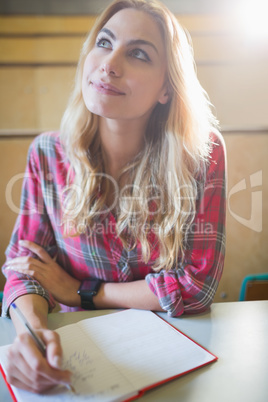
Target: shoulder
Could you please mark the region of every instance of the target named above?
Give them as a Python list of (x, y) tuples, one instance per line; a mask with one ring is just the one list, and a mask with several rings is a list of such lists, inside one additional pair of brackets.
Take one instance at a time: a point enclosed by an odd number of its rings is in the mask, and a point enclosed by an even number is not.
[(219, 151), (225, 153), (226, 149), (225, 148), (225, 143), (224, 139), (222, 135), (219, 131), (213, 131), (215, 132), (211, 132), (209, 136), (209, 141), (211, 149), (211, 153)]
[(226, 165), (226, 148), (224, 139), (220, 132), (216, 131), (210, 133), (209, 140), (210, 151), (208, 160), (209, 162), (210, 168), (216, 165), (219, 169), (220, 168), (224, 169)]
[(31, 144), (30, 149), (33, 151), (39, 151), (48, 152), (53, 150), (54, 149), (61, 148), (60, 137), (60, 136), (59, 132), (45, 132), (35, 137), (35, 138)]
[(35, 165), (37, 168), (47, 170), (48, 167), (52, 168), (58, 166), (67, 166), (68, 163), (64, 149), (60, 139), (60, 132), (46, 132), (37, 136), (33, 141), (30, 146), (28, 156), (28, 162)]
[(33, 141), (30, 146), (29, 151), (29, 158), (38, 159), (41, 157), (53, 158), (57, 160), (61, 160), (65, 159), (65, 154), (60, 138), (60, 132), (46, 132), (37, 136)]
[(209, 140), (209, 144), (210, 150), (207, 161), (205, 171), (205, 181), (211, 184), (214, 180), (218, 180), (222, 181), (226, 180), (227, 172), (226, 151), (225, 142), (223, 136), (217, 131), (213, 131), (215, 132), (210, 133)]

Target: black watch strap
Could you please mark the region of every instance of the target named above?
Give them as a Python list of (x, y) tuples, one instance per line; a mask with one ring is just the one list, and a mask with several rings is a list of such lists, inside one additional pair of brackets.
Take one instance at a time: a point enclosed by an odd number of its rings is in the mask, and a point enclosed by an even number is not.
[(94, 310), (96, 309), (95, 305), (93, 301), (93, 297), (97, 295), (98, 292), (101, 285), (102, 281), (98, 279), (88, 278), (87, 278), (82, 281), (80, 286), (77, 292), (80, 295), (81, 299), (81, 307), (86, 310)]

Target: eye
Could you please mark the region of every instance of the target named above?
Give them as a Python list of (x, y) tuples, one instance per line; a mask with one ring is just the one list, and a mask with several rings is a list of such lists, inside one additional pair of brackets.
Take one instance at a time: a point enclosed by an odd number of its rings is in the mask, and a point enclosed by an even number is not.
[(99, 38), (101, 39), (98, 39), (96, 43), (97, 47), (105, 48), (110, 49), (112, 48), (112, 44), (111, 43), (108, 39), (104, 38)]
[(147, 62), (151, 61), (148, 55), (144, 50), (140, 49), (136, 48), (138, 49), (134, 49), (130, 51), (130, 56), (138, 59), (144, 61), (149, 61)]

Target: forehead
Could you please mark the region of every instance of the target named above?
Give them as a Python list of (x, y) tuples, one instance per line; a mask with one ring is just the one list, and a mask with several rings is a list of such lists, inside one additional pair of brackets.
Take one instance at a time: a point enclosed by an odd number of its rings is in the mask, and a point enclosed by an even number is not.
[(125, 40), (140, 39), (151, 41), (159, 49), (163, 48), (164, 46), (163, 40), (160, 29), (158, 25), (152, 16), (147, 13), (143, 11), (130, 8), (128, 8), (119, 11), (110, 18), (104, 26), (108, 28), (115, 34), (116, 38), (120, 39), (124, 38)]

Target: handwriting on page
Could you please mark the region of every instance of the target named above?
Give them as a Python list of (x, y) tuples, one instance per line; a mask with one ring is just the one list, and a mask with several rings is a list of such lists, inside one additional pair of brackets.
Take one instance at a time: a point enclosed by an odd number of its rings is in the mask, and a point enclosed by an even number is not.
[(68, 395), (68, 397), (72, 397), (76, 400), (99, 401), (109, 401), (118, 399), (123, 395), (134, 392), (128, 381), (121, 375), (112, 362), (107, 359), (99, 348), (80, 330), (78, 326), (74, 326), (72, 331), (69, 326), (67, 333), (63, 328), (58, 331), (61, 337), (61, 340), (64, 351), (63, 367), (69, 370), (73, 373), (72, 378), (72, 384), (76, 391), (76, 395)]
[[(89, 352), (85, 350), (84, 350), (80, 352), (76, 351), (72, 354), (65, 360), (64, 365), (65, 367), (73, 373), (72, 380), (74, 384), (78, 381), (88, 381), (93, 378), (94, 374), (94, 363), (92, 357), (91, 357)], [(76, 369), (79, 368), (79, 371)]]
[(72, 383), (76, 391), (76, 394), (68, 393), (68, 400), (85, 401), (111, 401), (113, 397), (117, 398), (121, 390), (121, 383), (122, 379), (118, 377), (110, 367), (110, 363), (105, 361), (107, 359), (102, 356), (98, 356), (98, 358), (96, 353), (90, 353), (90, 351), (85, 349), (78, 349), (68, 355), (63, 364), (64, 367), (72, 371)]

